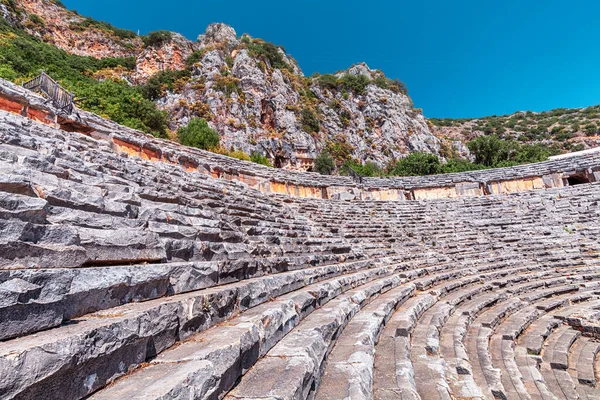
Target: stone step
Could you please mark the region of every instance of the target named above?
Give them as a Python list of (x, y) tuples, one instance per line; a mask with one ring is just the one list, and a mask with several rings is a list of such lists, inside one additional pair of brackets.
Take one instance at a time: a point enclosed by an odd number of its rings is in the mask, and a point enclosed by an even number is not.
[[(74, 397), (86, 395), (101, 387), (111, 380), (162, 352), (179, 340), (183, 340), (197, 332), (205, 330), (251, 307), (259, 305), (288, 292), (306, 286), (310, 271), (301, 271), (258, 278), (166, 298), (125, 305), (85, 316), (70, 324), (29, 336), (0, 343), (0, 369), (5, 379), (0, 380), (0, 387), (7, 393), (42, 393), (50, 389), (60, 391), (67, 384), (76, 386), (71, 389)], [(394, 273), (394, 266), (375, 268), (355, 273), (354, 277), (360, 281), (374, 279)], [(24, 370), (34, 373), (36, 364), (46, 365), (45, 369), (31, 376), (19, 372)], [(80, 380), (85, 381), (88, 376), (96, 376), (93, 385), (77, 384)], [(352, 286), (353, 276), (341, 279), (344, 284)], [(88, 355), (81, 358), (78, 353)], [(72, 376), (68, 381), (64, 376)], [(325, 274), (328, 270), (318, 271)], [(336, 286), (341, 289), (340, 282)]]
[[(504, 321), (496, 334), (492, 338), (492, 342), (496, 338), (495, 346), (501, 346), (501, 352), (502, 358), (494, 361), (501, 369), (507, 371), (503, 376), (503, 384), (507, 391), (507, 396), (515, 396), (548, 399), (555, 398), (539, 370), (539, 365), (543, 360), (539, 357), (534, 357), (529, 355), (526, 347), (514, 341), (519, 335), (510, 338), (506, 337), (506, 332), (502, 329), (504, 325), (509, 325), (517, 321), (522, 324), (529, 324), (529, 318), (539, 312), (535, 303), (519, 311)], [(522, 342), (527, 342), (527, 335), (534, 334), (536, 329), (540, 326), (547, 328), (550, 320), (546, 316), (534, 321), (532, 326), (525, 334)], [(518, 326), (516, 330), (509, 328), (513, 334), (517, 330), (525, 330)], [(567, 300), (571, 294), (564, 294), (560, 296)], [(547, 336), (551, 333), (549, 332), (541, 332)], [(502, 339), (499, 345), (500, 334)], [(499, 353), (497, 348), (495, 354)]]
[[(332, 301), (322, 308), (315, 311), (299, 324), (295, 329), (276, 345), (244, 376), (240, 382), (225, 398), (229, 399), (277, 397), (286, 398), (307, 398), (315, 389), (318, 385), (327, 355), (348, 322), (359, 310), (381, 294), (382, 287), (388, 286), (388, 282), (377, 282), (358, 289)], [(397, 282), (394, 286), (400, 283), (399, 277)]]
[(373, 374), (375, 350), (381, 331), (392, 313), (415, 293), (415, 286), (407, 286), (391, 290), (382, 295), (360, 311), (348, 324), (338, 339), (331, 353), (327, 358), (327, 363), (314, 399), (339, 399), (343, 398), (362, 399), (368, 399), (372, 397), (373, 387)]
[(591, 341), (590, 339), (584, 337), (580, 339), (584, 344), (578, 357), (574, 359), (574, 366), (577, 375), (577, 379), (580, 384), (589, 386), (595, 388), (597, 384), (597, 378), (595, 372), (595, 361), (600, 349), (600, 343)]
[(16, 270), (6, 273), (0, 286), (4, 298), (0, 308), (0, 341), (5, 340), (55, 327), (66, 321), (94, 312), (107, 309), (129, 303), (154, 299), (169, 295), (178, 294), (214, 286), (218, 284), (219, 265), (215, 262), (189, 262), (181, 263), (93, 268), (37, 270)]
[(562, 332), (561, 336), (555, 344), (552, 350), (552, 357), (550, 360), (550, 364), (553, 369), (567, 370), (569, 366), (568, 359), (569, 361), (569, 352), (570, 348), (575, 341), (581, 334), (581, 333), (572, 329), (569, 329)]
[[(125, 394), (129, 398), (160, 398), (160, 396), (172, 396), (176, 393), (203, 398), (220, 395), (229, 391), (237, 380), (291, 330), (314, 311), (346, 292), (359, 290), (352, 288), (363, 285), (368, 286), (373, 282), (389, 281), (391, 285), (399, 281), (386, 278), (375, 281), (371, 280), (362, 272), (352, 275), (339, 277), (298, 290), (253, 308), (228, 321), (226, 325), (217, 326), (189, 338), (171, 349), (166, 350), (146, 366), (119, 380), (114, 384), (92, 396), (93, 399), (107, 399), (122, 398)], [(188, 363), (206, 362), (210, 366), (209, 371), (203, 369), (198, 376), (194, 371), (188, 373)], [(176, 376), (168, 382), (160, 380), (160, 387), (155, 387), (151, 377), (160, 376), (166, 369)], [(144, 390), (132, 397), (132, 393), (145, 382)], [(181, 365), (180, 368), (165, 367), (174, 364)]]

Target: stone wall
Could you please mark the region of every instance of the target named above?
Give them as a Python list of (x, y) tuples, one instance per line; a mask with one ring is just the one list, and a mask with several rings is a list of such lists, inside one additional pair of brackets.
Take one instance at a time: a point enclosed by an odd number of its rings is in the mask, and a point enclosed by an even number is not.
[(55, 126), (70, 132), (78, 132), (107, 142), (119, 152), (151, 161), (182, 165), (188, 171), (197, 171), (214, 177), (241, 182), (264, 193), (282, 194), (293, 197), (392, 201), (465, 197), (495, 194), (504, 194), (557, 187), (563, 187), (571, 176), (583, 177), (588, 182), (600, 181), (600, 149), (554, 158), (544, 162), (507, 168), (419, 177), (365, 178), (360, 184), (348, 177), (334, 176), (323, 176), (319, 174), (275, 169), (196, 149), (184, 147), (174, 142), (162, 140), (103, 119), (93, 114), (79, 110), (77, 116), (56, 116), (55, 111), (45, 103), (44, 99), (7, 81), (0, 80), (0, 110), (26, 115), (34, 120)]

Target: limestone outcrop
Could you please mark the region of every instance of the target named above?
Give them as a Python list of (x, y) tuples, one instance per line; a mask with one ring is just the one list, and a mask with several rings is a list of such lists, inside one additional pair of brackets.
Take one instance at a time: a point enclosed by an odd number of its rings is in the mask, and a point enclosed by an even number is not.
[(121, 37), (113, 30), (104, 25), (97, 23), (90, 23), (88, 19), (66, 9), (52, 0), (18, 0), (13, 2), (14, 9), (10, 10), (11, 20), (16, 23), (23, 26), (27, 32), (68, 52), (73, 54), (98, 58), (115, 57), (133, 57), (141, 51), (143, 44), (139, 37)]
[(343, 159), (353, 159), (360, 163), (373, 162), (382, 166), (416, 151), (440, 155), (441, 141), (432, 133), (420, 110), (415, 108), (403, 88), (392, 85), (382, 72), (370, 69), (366, 64), (358, 64), (336, 74), (338, 78), (357, 77), (359, 85), (324, 85), (318, 77), (306, 78), (297, 62), (280, 47), (246, 35), (239, 37), (233, 28), (222, 23), (212, 24), (193, 42), (176, 33), (157, 43), (145, 43), (135, 34), (78, 15), (49, 0), (15, 0), (13, 11), (4, 6), (3, 12), (17, 25), (23, 27), (27, 32), (72, 54), (101, 58), (112, 57), (135, 57), (135, 68), (129, 71), (123, 69), (99, 71), (97, 79), (122, 79), (132, 85), (142, 85), (159, 72), (191, 70), (191, 76), (177, 80), (172, 89), (164, 91), (155, 102), (169, 114), (169, 128), (174, 131), (188, 123), (192, 117), (205, 118), (219, 133), (223, 148), (268, 156), (272, 163), (279, 167), (302, 170), (309, 169), (320, 152), (326, 149)]

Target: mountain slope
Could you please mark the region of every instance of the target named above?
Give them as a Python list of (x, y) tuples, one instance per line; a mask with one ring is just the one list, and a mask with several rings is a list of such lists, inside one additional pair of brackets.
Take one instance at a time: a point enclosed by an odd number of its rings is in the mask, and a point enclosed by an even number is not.
[(539, 143), (555, 148), (559, 152), (576, 151), (600, 146), (600, 106), (591, 106), (586, 108), (569, 109), (563, 108), (537, 113), (529, 111), (500, 116), (495, 116), (473, 119), (429, 119), (433, 132), (438, 138), (468, 142), (481, 135), (494, 135), (507, 140), (514, 140), (524, 143)]
[[(59, 2), (51, 0), (2, 0), (7, 19), (42, 41), (52, 44), (72, 54), (100, 58), (136, 58), (131, 69), (121, 65), (89, 71), (96, 80), (125, 82), (132, 87), (143, 85), (141, 92), (167, 114), (168, 128), (173, 132), (196, 117), (204, 118), (220, 133), (222, 146), (226, 149), (267, 155), (276, 166), (291, 168), (308, 168), (316, 156), (325, 149), (340, 161), (354, 159), (360, 163), (371, 161), (382, 166), (411, 152), (418, 151), (439, 154), (440, 143), (430, 130), (419, 110), (414, 109), (403, 87), (384, 77), (382, 73), (359, 64), (334, 76), (305, 78), (295, 61), (280, 47), (246, 35), (240, 38), (231, 27), (221, 24), (211, 25), (195, 43), (171, 32), (157, 32), (141, 38), (103, 23), (80, 16), (63, 8)], [(119, 122), (128, 124), (127, 118)]]
[(349, 159), (358, 164), (372, 163), (385, 167), (413, 152), (430, 153), (445, 159), (460, 158), (473, 159), (466, 145), (478, 137), (491, 134), (528, 144), (539, 143), (556, 148), (552, 152), (564, 152), (600, 145), (596, 130), (600, 117), (596, 109), (555, 111), (538, 114), (528, 113), (471, 120), (425, 119), (419, 109), (415, 109), (402, 83), (388, 79), (381, 71), (372, 70), (365, 64), (358, 64), (336, 74), (305, 77), (295, 60), (280, 47), (245, 34), (239, 37), (233, 28), (223, 24), (213, 24), (194, 42), (174, 32), (159, 31), (140, 37), (133, 33), (67, 10), (59, 0), (0, 0), (0, 14), (13, 28), (0, 31), (0, 76), (19, 83), (34, 76), (44, 69), (83, 99), (79, 106), (131, 127), (175, 140), (177, 130), (196, 118), (203, 118), (219, 133), (221, 146), (217, 151), (244, 155), (257, 154), (267, 157), (274, 166), (293, 169), (309, 169), (318, 155), (325, 151), (334, 157), (338, 166)]

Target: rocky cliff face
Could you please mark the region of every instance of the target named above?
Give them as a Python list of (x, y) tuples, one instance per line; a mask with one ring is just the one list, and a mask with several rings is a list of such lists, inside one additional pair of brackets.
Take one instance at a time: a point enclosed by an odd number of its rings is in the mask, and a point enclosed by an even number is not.
[(66, 9), (52, 0), (13, 0), (4, 5), (8, 8), (12, 8), (12, 20), (19, 23), (27, 32), (72, 54), (98, 58), (113, 57), (134, 57), (141, 51), (142, 41), (130, 32), (110, 27), (110, 25), (86, 18)]
[(160, 71), (190, 69), (190, 76), (178, 80), (172, 90), (165, 90), (156, 101), (170, 116), (169, 128), (174, 131), (196, 117), (204, 118), (220, 133), (222, 146), (228, 150), (241, 150), (248, 154), (259, 153), (268, 156), (277, 167), (308, 169), (318, 154), (325, 149), (340, 160), (352, 158), (359, 162), (374, 162), (382, 166), (411, 152), (419, 151), (440, 154), (442, 143), (431, 131), (420, 110), (415, 109), (405, 91), (388, 85), (389, 80), (380, 72), (360, 63), (325, 80), (321, 77), (306, 78), (296, 62), (281, 48), (249, 36), (238, 37), (234, 29), (224, 24), (213, 24), (194, 42), (174, 33), (170, 39), (145, 47), (140, 38), (105, 24), (82, 17), (50, 0), (13, 0), (13, 11), (5, 5), (0, 11), (14, 19), (30, 33), (71, 53), (99, 58), (110, 57), (136, 57), (136, 65), (133, 71), (120, 71), (119, 75), (133, 85), (143, 84)]
[(186, 60), (198, 47), (196, 43), (191, 42), (181, 35), (173, 32), (171, 39), (157, 46), (151, 46), (145, 47), (137, 57), (135, 71), (132, 76), (133, 81), (137, 84), (142, 84), (158, 72), (168, 70), (182, 70), (186, 68)]
[(371, 161), (383, 165), (410, 152), (423, 151), (438, 154), (441, 147), (438, 139), (431, 133), (424, 117), (412, 107), (411, 101), (405, 94), (382, 88), (371, 82), (378, 78), (385, 79), (381, 73), (370, 69), (363, 63), (337, 74), (339, 79), (347, 75), (356, 77), (364, 76), (369, 83), (359, 92), (321, 85), (318, 78), (305, 78), (295, 61), (285, 54), (283, 50), (246, 35), (239, 39), (232, 28), (222, 24), (210, 25), (195, 45), (197, 49), (197, 61), (193, 64), (191, 78), (178, 90), (166, 93), (158, 101), (159, 105), (171, 114), (171, 130), (187, 124), (192, 117), (206, 118), (221, 135), (221, 145), (249, 153), (260, 153), (266, 155), (279, 167), (302, 168), (308, 166), (321, 150), (327, 149), (335, 155), (352, 157), (361, 162)]

